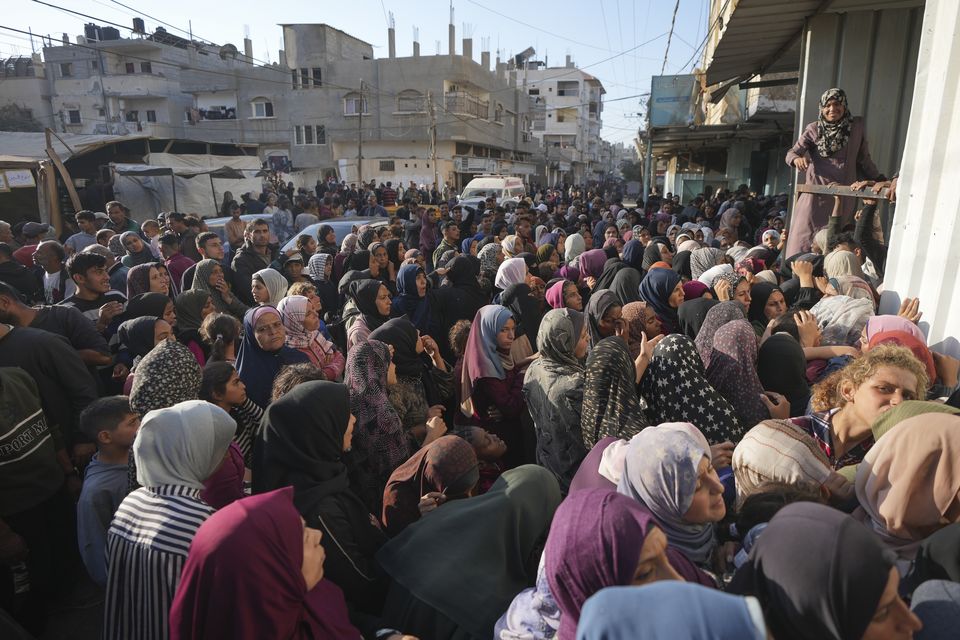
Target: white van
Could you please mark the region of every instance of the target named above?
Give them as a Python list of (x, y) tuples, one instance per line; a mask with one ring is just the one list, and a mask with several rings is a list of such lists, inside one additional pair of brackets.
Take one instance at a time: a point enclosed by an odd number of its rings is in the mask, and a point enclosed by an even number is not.
[(518, 203), (526, 194), (526, 189), (520, 177), (500, 175), (481, 175), (474, 178), (467, 184), (459, 198), (459, 203), (467, 206), (478, 207), (489, 197), (496, 198), (497, 204), (502, 206), (508, 202)]

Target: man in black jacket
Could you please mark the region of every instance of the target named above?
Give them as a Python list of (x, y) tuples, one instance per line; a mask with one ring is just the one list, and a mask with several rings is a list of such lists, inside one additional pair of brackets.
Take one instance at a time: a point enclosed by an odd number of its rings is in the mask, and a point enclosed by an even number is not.
[(245, 233), (245, 241), (233, 258), (232, 265), (234, 271), (233, 292), (246, 304), (251, 307), (255, 304), (251, 291), (252, 276), (256, 272), (269, 267), (275, 256), (269, 244), (270, 233), (268, 223), (263, 219), (258, 218), (248, 224)]
[(0, 242), (0, 279), (15, 288), (24, 302), (31, 303), (42, 300), (43, 294), (40, 282), (35, 271), (28, 269), (13, 259), (13, 248), (8, 244)]

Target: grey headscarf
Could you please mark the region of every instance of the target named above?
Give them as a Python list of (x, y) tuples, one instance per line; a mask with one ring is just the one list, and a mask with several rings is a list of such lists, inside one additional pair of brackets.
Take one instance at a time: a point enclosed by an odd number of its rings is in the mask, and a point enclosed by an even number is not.
[(542, 319), (537, 336), (537, 346), (543, 365), (548, 369), (555, 368), (564, 370), (557, 373), (565, 373), (582, 372), (584, 368), (583, 363), (576, 358), (574, 351), (579, 340), (585, 322), (584, 313), (568, 308), (550, 310)]
[(721, 264), (725, 256), (724, 250), (716, 248), (707, 247), (694, 250), (691, 252), (690, 263), (691, 271), (693, 279), (699, 279), (702, 274), (716, 265)]
[(137, 434), (133, 447), (133, 453), (137, 469), (137, 480), (144, 487), (171, 485), (203, 489), (203, 484), (219, 467), (236, 431), (236, 423), (227, 412), (214, 404), (198, 400), (190, 400), (167, 408), (150, 411), (146, 414)]
[(606, 311), (613, 306), (622, 306), (620, 299), (614, 292), (608, 289), (604, 289), (593, 292), (585, 310), (585, 314), (587, 318), (590, 337), (591, 348), (601, 341), (603, 337), (600, 333), (599, 325)]

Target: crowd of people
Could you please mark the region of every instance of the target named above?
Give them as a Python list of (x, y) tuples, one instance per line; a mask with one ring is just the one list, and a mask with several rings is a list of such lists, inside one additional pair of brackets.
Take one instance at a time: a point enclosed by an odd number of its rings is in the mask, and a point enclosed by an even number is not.
[[(875, 233), (876, 204), (863, 182), (864, 199), (849, 224), (839, 198), (828, 223), (795, 253), (786, 252), (785, 199), (717, 188), (684, 204), (670, 193), (627, 207), (616, 185), (534, 188), (514, 209), (490, 199), (477, 211), (405, 192), (357, 194), (399, 210), (340, 239), (329, 226), (308, 237), (291, 227), (296, 249), (280, 252), (281, 234), (270, 211), (219, 236), (194, 217), (172, 212), (138, 225), (122, 203), (75, 215), (79, 231), (59, 243), (38, 222), (0, 231), (0, 566), (4, 637), (42, 632), (48, 605), (85, 574), (104, 591), (103, 638), (569, 639), (672, 638), (865, 640), (950, 637), (957, 627), (960, 572), (960, 363), (927, 347), (917, 299), (904, 299), (898, 315), (877, 315), (885, 268), (885, 241)], [(286, 197), (269, 190), (261, 199), (275, 207)]]

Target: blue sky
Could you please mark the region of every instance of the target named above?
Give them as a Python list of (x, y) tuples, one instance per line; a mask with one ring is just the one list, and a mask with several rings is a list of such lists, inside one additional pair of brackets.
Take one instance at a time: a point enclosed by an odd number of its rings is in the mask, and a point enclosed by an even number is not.
[[(502, 0), (454, 0), (458, 53), (464, 36), (464, 23), (472, 31), (474, 56), (479, 61), (482, 38), (489, 38), (492, 59), (498, 47), (503, 58), (533, 46), (540, 61), (547, 57), (550, 66), (562, 66), (565, 56), (571, 55), (576, 64), (601, 80), (606, 90), (602, 137), (612, 142), (631, 142), (640, 123), (641, 97), (628, 97), (650, 92), (650, 76), (661, 73), (674, 4), (669, 0), (600, 0), (515, 3)], [(160, 25), (181, 36), (192, 25), (194, 36), (221, 44), (231, 41), (241, 49), (245, 31), (249, 31), (257, 60), (276, 61), (283, 42), (279, 23), (324, 22), (373, 44), (376, 57), (387, 57), (387, 14), (392, 11), (396, 24), (398, 56), (411, 55), (414, 25), (419, 28), (422, 55), (435, 54), (437, 39), (446, 53), (449, 0), (351, 0), (347, 2), (292, 0), (277, 3), (236, 0), (215, 3), (180, 0), (140, 2), (133, 0), (48, 0), (50, 4), (128, 26), (135, 14), (144, 18), (148, 32)], [(699, 48), (706, 35), (709, 0), (680, 0), (665, 73), (689, 72), (699, 61)], [(5, 12), (1, 25), (59, 38), (64, 31), (74, 40), (89, 20), (37, 2), (20, 0), (15, 11)], [(0, 29), (0, 56), (30, 54), (28, 37)]]

